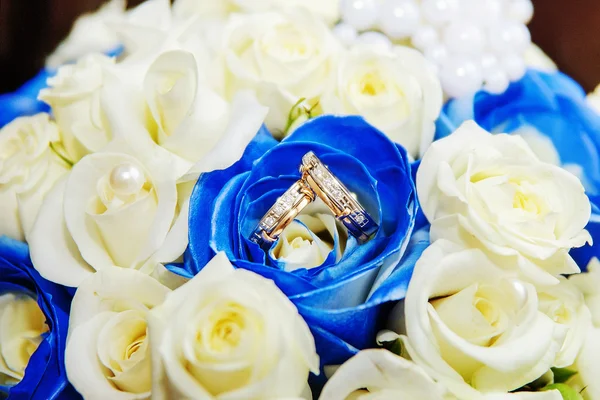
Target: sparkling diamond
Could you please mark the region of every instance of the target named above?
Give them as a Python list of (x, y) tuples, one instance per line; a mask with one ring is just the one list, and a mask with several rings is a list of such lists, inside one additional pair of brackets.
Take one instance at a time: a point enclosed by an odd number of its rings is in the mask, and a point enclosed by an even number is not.
[(288, 207), (292, 205), (293, 203), (293, 199), (289, 194), (285, 194), (280, 200), (281, 206), (284, 207)]
[(275, 223), (275, 219), (272, 217), (270, 216), (266, 218), (265, 221), (264, 220), (266, 226), (269, 227), (273, 226)]
[(273, 210), (275, 214), (280, 215), (285, 211), (285, 206), (281, 204), (276, 204)]
[(355, 217), (356, 220), (358, 224), (362, 225), (363, 224), (366, 222), (366, 218), (361, 214), (357, 214)]

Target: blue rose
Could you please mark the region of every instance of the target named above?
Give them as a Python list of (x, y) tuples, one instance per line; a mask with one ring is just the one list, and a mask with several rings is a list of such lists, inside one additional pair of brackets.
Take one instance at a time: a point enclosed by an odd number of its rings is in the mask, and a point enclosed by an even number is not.
[[(359, 117), (338, 117), (326, 116), (307, 122), (281, 143), (276, 145), (256, 160), (247, 154), (240, 162), (228, 169), (205, 174), (199, 180), (192, 195), (190, 209), (190, 244), (185, 266), (189, 274), (195, 274), (219, 251), (224, 251), (236, 267), (247, 269), (274, 280), (296, 305), (313, 332), (324, 365), (341, 363), (362, 348), (373, 346), (382, 303), (403, 298), (412, 272), (412, 263), (398, 265), (405, 252), (415, 223), (416, 207), (415, 188), (406, 151)], [(322, 257), (322, 262), (309, 268), (298, 267), (290, 268), (290, 262), (276, 255), (282, 244), (276, 243), (266, 252), (248, 239), (260, 219), (283, 193), (300, 178), (299, 167), (303, 155), (312, 150), (353, 193), (381, 227), (370, 241), (361, 245), (342, 228), (316, 233), (311, 226), (317, 219), (296, 221), (297, 229), (309, 232), (299, 241), (313, 245), (327, 240), (330, 251)], [(314, 214), (327, 221), (325, 214)]]
[(530, 70), (523, 79), (512, 84), (504, 94), (496, 95), (480, 92), (470, 97), (452, 100), (446, 105), (437, 125), (437, 138), (449, 135), (464, 121), (473, 119), (486, 130), (496, 133), (502, 132), (520, 134), (527, 141), (542, 160), (558, 164), (571, 171), (581, 179), (592, 204), (593, 212), (587, 228), (596, 244), (572, 250), (572, 255), (581, 267), (585, 268), (592, 257), (600, 257), (600, 116), (587, 104), (585, 91), (569, 77), (561, 73), (548, 73)]
[(50, 108), (48, 105), (38, 100), (38, 94), (43, 88), (47, 87), (46, 82), (49, 77), (53, 75), (53, 71), (43, 69), (37, 75), (14, 92), (4, 94), (0, 94), (0, 128), (9, 123), (16, 118), (22, 116), (29, 116), (44, 112), (49, 112)]
[(49, 331), (42, 336), (42, 341), (30, 357), (22, 380), (13, 386), (0, 386), (0, 396), (8, 394), (8, 399), (36, 399), (40, 400), (81, 398), (68, 383), (64, 363), (65, 344), (68, 328), (70, 301), (70, 297), (63, 288), (42, 278), (37, 271), (33, 268), (29, 259), (28, 249), (25, 244), (5, 237), (0, 237), (0, 294), (25, 295), (35, 299), (46, 320)]

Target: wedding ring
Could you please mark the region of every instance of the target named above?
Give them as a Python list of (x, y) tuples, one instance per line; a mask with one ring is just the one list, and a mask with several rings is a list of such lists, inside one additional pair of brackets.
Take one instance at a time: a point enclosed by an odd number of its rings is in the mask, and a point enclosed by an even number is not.
[(299, 215), (301, 211), (315, 199), (315, 194), (305, 181), (299, 180), (286, 191), (275, 203), (262, 218), (250, 237), (250, 240), (262, 247), (266, 246), (275, 242), (286, 227)]
[(331, 210), (338, 220), (342, 222), (351, 234), (361, 243), (368, 241), (371, 236), (376, 233), (379, 228), (378, 225), (364, 208), (344, 185), (313, 152), (309, 152), (303, 156), (302, 164), (300, 168), (303, 178), (314, 191)]

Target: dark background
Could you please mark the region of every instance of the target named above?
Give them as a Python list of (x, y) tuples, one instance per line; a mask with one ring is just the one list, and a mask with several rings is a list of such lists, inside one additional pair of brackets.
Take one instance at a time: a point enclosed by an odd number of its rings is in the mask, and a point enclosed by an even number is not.
[[(44, 59), (68, 33), (74, 20), (82, 13), (96, 9), (105, 0), (0, 0), (0, 93), (14, 90), (22, 83), (36, 74), (44, 64)], [(588, 90), (593, 89), (600, 81), (600, 0), (534, 0), (535, 16), (530, 25), (533, 40), (552, 57), (562, 71), (570, 75), (579, 82)], [(143, 0), (129, 0), (130, 8), (138, 4)]]

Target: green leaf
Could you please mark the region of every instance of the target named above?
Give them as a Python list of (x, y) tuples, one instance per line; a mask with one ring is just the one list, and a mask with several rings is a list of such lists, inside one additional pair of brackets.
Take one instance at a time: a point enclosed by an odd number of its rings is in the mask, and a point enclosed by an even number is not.
[(563, 383), (556, 383), (547, 386), (541, 390), (543, 391), (554, 390), (558, 390), (562, 396), (564, 400), (583, 400), (583, 397), (574, 389)]
[(577, 371), (572, 370), (565, 368), (551, 368), (553, 373), (554, 373), (554, 383), (564, 383), (570, 379), (573, 376), (577, 374)]

